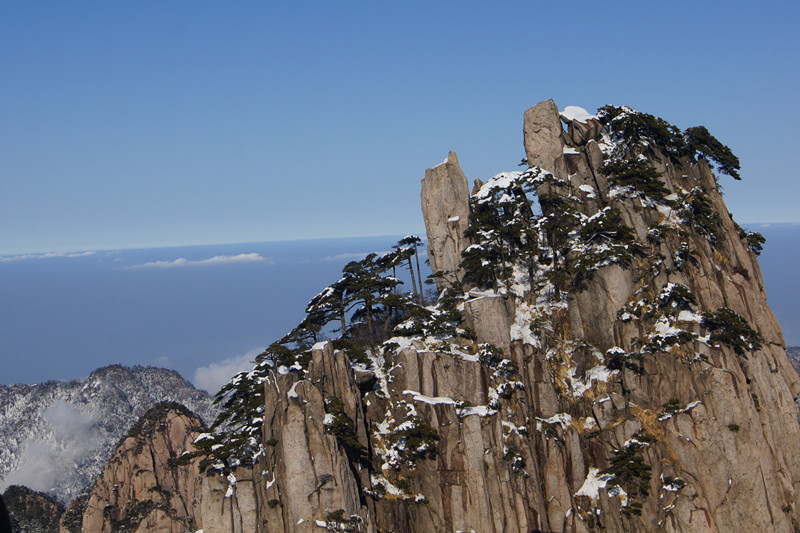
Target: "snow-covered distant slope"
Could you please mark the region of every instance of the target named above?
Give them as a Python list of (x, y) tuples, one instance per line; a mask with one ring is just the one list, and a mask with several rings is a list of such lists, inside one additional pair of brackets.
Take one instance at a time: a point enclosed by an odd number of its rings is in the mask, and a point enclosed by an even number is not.
[(786, 350), (787, 355), (792, 366), (795, 370), (800, 376), (800, 346), (789, 346)]
[(0, 490), (12, 484), (24, 485), (32, 489), (50, 493), (63, 502), (68, 502), (99, 474), (118, 441), (146, 411), (161, 401), (172, 401), (182, 404), (210, 423), (215, 416), (209, 395), (197, 389), (175, 371), (151, 367), (113, 365), (95, 370), (86, 380), (52, 381), (34, 385), (0, 385)]

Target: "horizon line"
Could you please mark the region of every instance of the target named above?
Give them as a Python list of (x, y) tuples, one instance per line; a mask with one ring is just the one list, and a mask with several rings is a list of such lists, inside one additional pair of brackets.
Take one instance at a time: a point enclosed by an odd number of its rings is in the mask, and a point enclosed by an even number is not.
[[(292, 239), (272, 239), (248, 241), (200, 242), (202, 243), (181, 244), (133, 245), (116, 247), (78, 248), (68, 248), (55, 250), (51, 249), (44, 249), (4, 252), (0, 252), (0, 257), (5, 259), (22, 256), (42, 256), (50, 254), (55, 255), (61, 254), (66, 255), (85, 254), (91, 252), (102, 252), (148, 250), (183, 248), (219, 246), (248, 245), (272, 243), (281, 243), (342, 240), (351, 239), (362, 239), (405, 236), (410, 233), (396, 233), (395, 234), (367, 235), (324, 237), (312, 237)], [(423, 239), (427, 241), (427, 235), (424, 235)]]
[[(181, 244), (131, 245), (125, 245), (117, 247), (96, 247), (52, 249), (19, 250), (7, 252), (0, 252), (0, 258), (9, 258), (26, 255), (65, 254), (71, 254), (91, 252), (149, 250), (173, 248), (183, 248), (215, 246), (299, 242), (310, 241), (325, 241), (351, 239), (361, 239), (403, 236), (409, 233), (393, 233), (395, 234), (342, 236), (328, 237), (307, 237), (292, 239), (241, 240), (237, 240), (218, 242), (205, 242)], [(741, 226), (759, 227), (780, 226), (800, 226), (800, 221), (782, 222), (774, 222), (756, 221), (754, 222), (740, 222)], [(427, 233), (423, 236), (427, 241)]]

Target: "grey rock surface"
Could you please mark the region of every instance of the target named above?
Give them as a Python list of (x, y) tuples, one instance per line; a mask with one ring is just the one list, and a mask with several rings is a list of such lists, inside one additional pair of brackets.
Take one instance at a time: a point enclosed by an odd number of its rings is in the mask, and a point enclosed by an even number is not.
[(506, 299), (501, 296), (480, 296), (465, 301), (465, 326), (471, 328), (483, 342), (491, 344), (508, 351), (511, 341), (510, 333), (511, 319), (508, 311)]

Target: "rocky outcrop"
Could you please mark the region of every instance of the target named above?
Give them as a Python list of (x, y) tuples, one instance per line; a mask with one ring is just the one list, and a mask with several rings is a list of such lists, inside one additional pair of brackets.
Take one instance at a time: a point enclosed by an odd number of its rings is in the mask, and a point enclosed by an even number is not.
[(177, 403), (162, 403), (148, 411), (121, 441), (101, 475), (89, 492), (72, 505), (61, 521), (61, 533), (71, 532), (103, 533), (115, 531), (180, 533), (193, 532), (202, 529), (201, 506), (201, 478), (198, 466), (199, 458), (182, 465), (175, 461), (184, 452), (193, 449), (193, 442), (204, 432), (204, 426), (199, 417)]
[(11, 528), (12, 533), (57, 533), (59, 528), (59, 521), (65, 510), (63, 505), (52, 497), (42, 492), (33, 491), (26, 487), (15, 485), (7, 488), (3, 495), (10, 516)]
[[(425, 212), (435, 270), (447, 259), (446, 280), (465, 281), (463, 294), (444, 293), (439, 303), (426, 310), (414, 306), (395, 337), (362, 355), (322, 341), (292, 360), (283, 344), (273, 354), (275, 363), (234, 379), (229, 390), (231, 406), (241, 398), (263, 398), (263, 411), (227, 440), (234, 443), (255, 431), (252, 466), (219, 463), (204, 479), (203, 520), (206, 532), (350, 531), (473, 531), (644, 532), (796, 531), (800, 523), (800, 428), (797, 403), (800, 381), (787, 360), (781, 329), (769, 309), (750, 234), (738, 227), (727, 212), (709, 161), (733, 161), (723, 145), (705, 142), (699, 154), (697, 140), (656, 118), (625, 108), (606, 108), (596, 116), (575, 108), (562, 116), (571, 126), (565, 133), (556, 104), (549, 100), (525, 112), (525, 143), (530, 170), (499, 174), (477, 188), (471, 204), (465, 187), (430, 185), (460, 175), (454, 156), (427, 173), (423, 191), (447, 190), (449, 205), (470, 205), (473, 241), (467, 249), (449, 234), (452, 210)], [(242, 387), (256, 382), (258, 396)], [(534, 215), (537, 201), (544, 215)], [(448, 330), (447, 320), (461, 320)]]
[[(441, 271), (453, 281), (461, 275), (459, 268), (462, 250), (470, 244), (463, 234), (469, 223), (469, 186), (466, 177), (461, 169), (455, 152), (450, 152), (447, 159), (439, 165), (427, 170), (422, 181), (422, 208), (425, 219), (436, 222), (426, 226), (428, 239), (428, 252), (431, 268), (434, 273)], [(441, 289), (445, 281), (438, 281)]]
[[(605, 138), (606, 157), (598, 158), (599, 119), (571, 120), (569, 133), (565, 136), (551, 100), (525, 112), (525, 144), (531, 164), (538, 163), (555, 174), (538, 182), (539, 197), (556, 195), (569, 201), (558, 204), (561, 210), (571, 205), (587, 221), (613, 209), (635, 234), (633, 241), (650, 246), (630, 262), (612, 260), (590, 267), (587, 281), (571, 285), (566, 312), (548, 321), (552, 327), (564, 324), (563, 338), (551, 344), (549, 352), (532, 351), (533, 361), (542, 358), (557, 390), (557, 401), (548, 400), (540, 384), (524, 383), (532, 407), (540, 406), (536, 418), (548, 420), (564, 447), (537, 464), (547, 480), (559, 480), (549, 486), (545, 480), (546, 518), (539, 527), (558, 531), (606, 528), (614, 530), (723, 531), (731, 529), (793, 531), (798, 500), (796, 486), (800, 478), (795, 401), (799, 384), (786, 358), (780, 326), (768, 308), (756, 258), (726, 210), (707, 162), (676, 158), (651, 145), (638, 155), (656, 168), (668, 200), (664, 204), (610, 183), (600, 162), (611, 159), (613, 139)], [(595, 489), (604, 483), (598, 471), (615, 480), (613, 459), (635, 447), (649, 470), (642, 508), (624, 508), (634, 519), (618, 514), (609, 491)], [(698, 313), (711, 313), (728, 308), (761, 335), (762, 342), (751, 352), (738, 351), (689, 334), (705, 323)], [(670, 298), (664, 294), (672, 287), (686, 287), (697, 305), (675, 320), (650, 309), (650, 318), (626, 314), (627, 310)], [(698, 203), (709, 206), (695, 228), (679, 228), (689, 217), (676, 216), (687, 201), (697, 216)], [(599, 361), (616, 352), (619, 366), (605, 364), (604, 373), (615, 367), (615, 378), (599, 380)], [(517, 343), (510, 351), (515, 362), (529, 368), (538, 366), (517, 358), (531, 349)], [(578, 254), (592, 253), (585, 247), (575, 246), (564, 262), (581, 263)], [(651, 442), (631, 446), (639, 434)], [(681, 263), (682, 251), (691, 250), (686, 264)], [(681, 488), (662, 481), (678, 478)], [(694, 342), (680, 342), (681, 330)], [(572, 226), (579, 232), (587, 228), (586, 222)], [(575, 378), (585, 381), (576, 389)]]
[[(602, 123), (594, 116), (589, 114), (584, 110), (576, 106), (567, 106), (564, 111), (560, 113), (561, 120), (568, 125), (567, 134), (573, 144), (581, 146), (586, 144), (590, 141), (595, 141), (600, 140), (603, 127)], [(538, 137), (539, 135), (533, 133), (533, 137)], [(550, 107), (550, 103), (546, 103), (547, 106)]]
[(540, 167), (551, 172), (556, 172), (556, 160), (563, 157), (565, 143), (563, 138), (564, 132), (560, 122), (558, 108), (553, 100), (547, 100), (532, 107), (524, 113), (523, 124), (524, 145), (528, 164), (532, 167)]

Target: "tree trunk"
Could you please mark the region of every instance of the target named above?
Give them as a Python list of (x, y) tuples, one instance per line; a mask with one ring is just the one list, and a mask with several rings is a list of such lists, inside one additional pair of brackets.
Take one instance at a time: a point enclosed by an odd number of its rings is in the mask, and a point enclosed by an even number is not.
[(424, 306), (424, 301), (423, 286), (421, 278), (421, 271), (419, 263), (419, 259), (417, 245), (418, 244), (414, 243), (414, 248), (415, 258), (417, 266), (417, 274), (419, 282), (419, 303)]
[(408, 267), (410, 271), (413, 288), (415, 298), (416, 297), (417, 301), (419, 300), (416, 283), (416, 279), (414, 275), (414, 271), (410, 255), (408, 258)]
[(368, 328), (368, 333), (370, 337), (370, 347), (374, 353), (375, 349), (376, 337), (374, 329), (375, 324), (374, 323), (372, 312), (372, 306), (365, 302), (367, 312)]
[(389, 336), (389, 326), (392, 316), (393, 311), (393, 307), (385, 305), (384, 307), (385, 311), (385, 317), (383, 329), (383, 338), (388, 340)]

